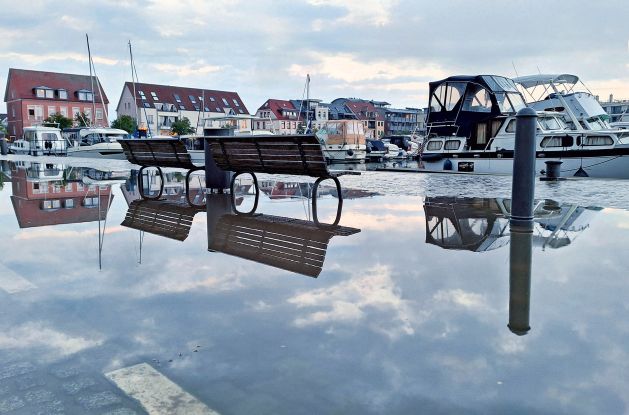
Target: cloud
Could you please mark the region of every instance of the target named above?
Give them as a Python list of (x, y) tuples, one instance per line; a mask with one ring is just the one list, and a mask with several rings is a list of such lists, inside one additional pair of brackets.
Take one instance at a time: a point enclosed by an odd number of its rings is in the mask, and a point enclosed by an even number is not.
[(155, 69), (162, 72), (175, 74), (180, 77), (197, 76), (201, 75), (205, 75), (221, 71), (223, 67), (215, 65), (210, 65), (202, 64), (198, 65), (188, 64), (185, 65), (179, 64), (157, 63), (150, 65)]
[[(70, 52), (64, 53), (63, 52), (51, 53), (35, 54), (15, 52), (6, 52), (4, 53), (0, 53), (0, 59), (4, 59), (13, 61), (17, 60), (30, 65), (40, 65), (43, 63), (51, 61), (65, 61), (70, 60), (85, 63), (87, 66), (88, 58), (87, 53), (83, 54)], [(117, 65), (121, 62), (120, 60), (99, 56), (93, 56), (92, 58), (95, 64), (100, 64), (112, 66)], [(11, 66), (16, 66), (13, 62)]]
[[(385, 26), (391, 22), (391, 10), (397, 5), (398, 1), (394, 0), (344, 0), (340, 1), (336, 0), (308, 0), (309, 4), (316, 7), (333, 7), (345, 9), (346, 14), (334, 20), (335, 24), (363, 25)], [(317, 30), (322, 28), (322, 20), (316, 19), (313, 28)]]

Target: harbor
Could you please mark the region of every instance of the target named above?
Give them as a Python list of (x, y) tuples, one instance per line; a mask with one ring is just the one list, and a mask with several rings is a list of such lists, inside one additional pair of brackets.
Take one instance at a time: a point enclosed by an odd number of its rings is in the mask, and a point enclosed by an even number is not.
[(366, 0), (305, 0), (289, 2), (109, 1), (71, 6), (45, 1), (5, 4), (0, 45), (0, 82), (5, 88), (0, 117), (0, 415), (312, 415), (502, 414), (629, 415), (628, 257), (629, 231), (629, 81), (623, 1), (612, 0), (595, 5), (579, 0), (559, 5), (553, 15), (542, 2), (489, 4), (475, 0), (454, 3)]

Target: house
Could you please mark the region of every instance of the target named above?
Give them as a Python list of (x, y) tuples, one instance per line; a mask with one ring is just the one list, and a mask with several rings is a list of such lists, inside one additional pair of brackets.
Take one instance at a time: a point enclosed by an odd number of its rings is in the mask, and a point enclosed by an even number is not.
[(611, 93), (608, 101), (602, 101), (599, 99), (600, 104), (610, 117), (610, 122), (629, 121), (629, 100), (615, 100)]
[(78, 113), (84, 113), (90, 123), (100, 127), (109, 125), (106, 115), (106, 109), (109, 102), (97, 77), (81, 75), (9, 68), (4, 100), (7, 106), (8, 120), (8, 133), (10, 137), (21, 137), (24, 127), (41, 124), (45, 118), (58, 113), (66, 117), (74, 119)]
[(268, 99), (263, 105), (259, 107), (256, 113), (256, 117), (262, 119), (254, 121), (254, 130), (269, 130), (276, 134), (284, 135), (291, 134), (296, 134), (301, 124), (304, 120), (299, 111), (291, 101), (274, 99)]
[(290, 101), (293, 105), (300, 113), (299, 117), (305, 124), (306, 120), (310, 121), (311, 132), (323, 128), (329, 119), (329, 104), (324, 103), (319, 99), (310, 99), (306, 100), (298, 99), (294, 99)]
[(425, 114), (423, 110), (418, 108), (391, 108), (389, 103), (384, 101), (370, 101), (376, 109), (383, 117), (385, 122), (384, 127), (385, 135), (421, 134), (422, 136), (425, 132)]
[(384, 128), (385, 120), (381, 111), (378, 111), (371, 101), (354, 98), (338, 98), (330, 103), (331, 111), (331, 119), (357, 119), (363, 122), (366, 137), (373, 139), (381, 138), (384, 134)]
[(125, 82), (116, 110), (118, 117), (125, 115), (131, 116), (138, 121), (138, 126), (147, 128), (150, 135), (165, 135), (170, 134), (172, 123), (187, 117), (192, 127), (196, 129), (196, 134), (202, 135), (205, 127), (212, 127), (212, 118), (222, 118), (230, 116), (243, 118), (232, 122), (246, 125), (237, 125), (241, 130), (250, 129), (251, 120), (246, 118), (249, 113), (238, 93), (232, 92), (165, 85)]

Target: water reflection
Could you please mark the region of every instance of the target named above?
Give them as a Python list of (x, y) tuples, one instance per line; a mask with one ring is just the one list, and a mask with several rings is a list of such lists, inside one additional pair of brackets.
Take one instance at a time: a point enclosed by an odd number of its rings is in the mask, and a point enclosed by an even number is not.
[[(509, 230), (510, 200), (499, 198), (475, 198), (438, 196), (436, 197), (426, 197), (424, 204), (426, 219), (426, 243), (437, 245), (445, 249), (464, 250), (480, 252), (493, 250), (509, 244)], [(603, 209), (598, 207), (584, 207), (571, 204), (560, 204), (552, 200), (547, 199), (535, 202), (534, 217), (535, 224), (532, 239), (533, 244), (542, 248), (560, 248), (568, 245), (581, 233), (589, 227), (589, 222), (594, 214)]]
[[(207, 196), (207, 213), (208, 251), (220, 252), (316, 278), (321, 272), (330, 239), (338, 235), (347, 236), (360, 232), (359, 229), (336, 225), (340, 219), (342, 209), (340, 201), (334, 224), (330, 225), (321, 224), (318, 220), (317, 203), (312, 204), (313, 221), (249, 212), (245, 214), (239, 212), (233, 202), (236, 198), (219, 194)], [(305, 188), (309, 195), (312, 189), (306, 183), (295, 183), (288, 186), (272, 187), (282, 189), (293, 189), (292, 195), (284, 194), (284, 198), (294, 196), (298, 190)]]

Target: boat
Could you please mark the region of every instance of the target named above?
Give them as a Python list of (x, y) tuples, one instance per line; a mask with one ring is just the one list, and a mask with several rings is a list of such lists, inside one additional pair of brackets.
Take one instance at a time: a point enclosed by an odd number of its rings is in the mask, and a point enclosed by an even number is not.
[[(463, 172), (467, 173), (512, 174), (515, 140), (516, 112), (526, 106), (525, 100), (512, 79), (495, 75), (475, 75), (471, 76), (454, 76), (431, 83), (427, 124), (428, 131), (421, 159), (425, 169), (430, 170)], [(536, 160), (536, 174), (544, 174), (547, 161), (561, 161), (561, 176), (573, 176), (629, 179), (629, 131), (584, 129), (579, 122), (575, 123), (576, 130), (569, 127), (565, 121), (565, 108), (552, 107), (553, 111), (537, 111)]]
[(67, 151), (67, 156), (98, 158), (121, 159), (126, 159), (122, 147), (116, 140), (120, 138), (128, 138), (128, 133), (124, 130), (109, 128), (105, 128), (84, 127), (80, 128), (71, 128), (63, 130), (63, 134), (68, 144)]
[(358, 120), (330, 120), (323, 125), (315, 134), (321, 143), (324, 156), (329, 163), (361, 163), (365, 161), (367, 152), (366, 149), (366, 141), (363, 123)]
[(60, 128), (45, 126), (32, 126), (25, 127), (22, 138), (14, 141), (9, 147), (10, 152), (14, 154), (39, 155), (61, 155), (65, 154), (67, 149), (66, 142), (62, 137)]
[(394, 144), (400, 149), (404, 152), (403, 155), (405, 157), (416, 157), (419, 153), (420, 144), (413, 140), (413, 136), (409, 135), (392, 135), (388, 136), (382, 137), (382, 141)]
[(366, 139), (366, 160), (374, 162), (382, 162), (387, 157), (388, 149), (382, 141), (374, 139)]

